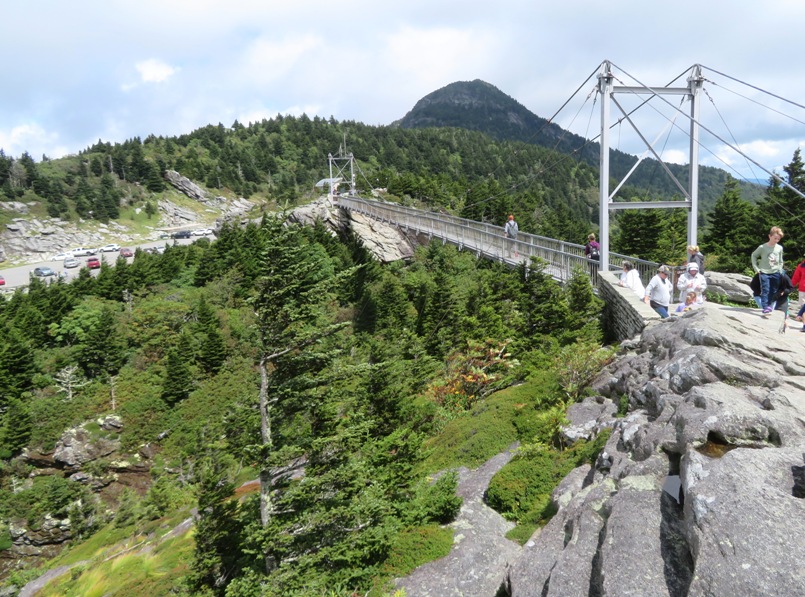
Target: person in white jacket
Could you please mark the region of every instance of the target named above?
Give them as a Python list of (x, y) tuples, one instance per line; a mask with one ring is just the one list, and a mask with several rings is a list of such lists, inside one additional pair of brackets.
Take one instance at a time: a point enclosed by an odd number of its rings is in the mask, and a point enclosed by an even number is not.
[(619, 286), (626, 287), (632, 289), (641, 300), (645, 294), (645, 289), (638, 272), (630, 261), (624, 260), (622, 264), (623, 271), (620, 275)]
[(679, 291), (679, 301), (684, 302), (688, 292), (696, 292), (696, 303), (699, 304), (703, 303), (705, 299), (704, 294), (706, 287), (706, 280), (704, 276), (699, 273), (699, 265), (695, 262), (689, 262), (687, 266), (686, 270), (683, 274), (679, 276), (676, 286)]

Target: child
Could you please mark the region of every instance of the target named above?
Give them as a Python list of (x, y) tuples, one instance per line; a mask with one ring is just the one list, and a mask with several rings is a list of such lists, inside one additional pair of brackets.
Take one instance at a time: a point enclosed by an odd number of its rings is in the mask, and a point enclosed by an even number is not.
[(692, 310), (694, 308), (697, 306), (697, 294), (693, 291), (689, 291), (685, 297), (685, 301), (679, 304), (674, 313), (680, 313)]

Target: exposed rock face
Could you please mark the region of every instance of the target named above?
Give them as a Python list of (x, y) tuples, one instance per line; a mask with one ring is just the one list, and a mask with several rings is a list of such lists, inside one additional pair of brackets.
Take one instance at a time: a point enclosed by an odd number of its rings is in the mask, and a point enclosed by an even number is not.
[(182, 193), (191, 198), (201, 202), (205, 202), (209, 200), (209, 196), (206, 191), (191, 181), (191, 180), (172, 170), (167, 170), (164, 175), (167, 182)]
[(749, 285), (751, 281), (751, 277), (740, 274), (733, 274), (714, 272), (706, 272), (705, 277), (707, 281), (707, 293), (725, 297), (730, 302), (742, 304), (748, 304), (752, 303), (753, 295)]
[(634, 410), (616, 423), (612, 437), (593, 468), (576, 469), (552, 495), (559, 512), (525, 547), (519, 560), (510, 570), (506, 587), (513, 596), (664, 595), (805, 595), (805, 381), (805, 355), (798, 327), (780, 335), (781, 313), (765, 320), (749, 309), (727, 308), (710, 303), (682, 317), (649, 324), (639, 342), (629, 343), (629, 351), (600, 375), (594, 386), (599, 393), (616, 401), (626, 393)]
[(371, 252), (375, 258), (382, 262), (391, 262), (412, 257), (417, 243), (396, 226), (356, 213), (334, 206), (324, 197), (312, 203), (295, 209), (290, 216), (290, 220), (304, 224), (312, 224), (316, 221), (321, 221), (330, 229), (335, 232), (350, 229), (360, 238), (365, 248)]

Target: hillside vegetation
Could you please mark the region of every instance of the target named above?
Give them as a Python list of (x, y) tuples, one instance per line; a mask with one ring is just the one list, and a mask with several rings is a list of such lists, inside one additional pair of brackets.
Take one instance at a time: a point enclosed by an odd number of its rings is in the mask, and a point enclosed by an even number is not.
[[(49, 566), (82, 564), (56, 582), (52, 595), (108, 593), (110, 567), (127, 573), (114, 576), (119, 594), (335, 595), (388, 591), (388, 580), (449, 549), (449, 536), (439, 528), (459, 511), (455, 474), (431, 482), (430, 474), (462, 464), (477, 465), (511, 440), (553, 451), (566, 402), (582, 395), (584, 383), (610, 355), (600, 348), (599, 304), (583, 271), (564, 290), (535, 264), (515, 272), (438, 244), (422, 248), (410, 264), (378, 265), (351, 238), (335, 239), (322, 229), (287, 226), (274, 215), (244, 228), (224, 226), (216, 241), (169, 247), (163, 255), (139, 253), (132, 264), (104, 265), (97, 279), (83, 273), (69, 284), (36, 282), (0, 303), (0, 374), (6, 383), (2, 393), (0, 513), (5, 525), (3, 547), (12, 551), (11, 529), (41, 529), (49, 518), (68, 519), (72, 547)], [(80, 425), (96, 441), (117, 441), (117, 451), (81, 465), (84, 482), (73, 476), (75, 466), (42, 471), (28, 455), (51, 452), (66, 430)], [(122, 462), (147, 453), (150, 479), (142, 486), (125, 486)], [(500, 508), (530, 530), (544, 518), (539, 507), (516, 509), (501, 496)], [(165, 535), (196, 506), (199, 512), (193, 541)], [(6, 582), (19, 586), (40, 571), (14, 572)], [(157, 546), (147, 554), (129, 549), (145, 542)], [(110, 431), (98, 421), (119, 418), (120, 426)], [(495, 391), (514, 386), (521, 388), (515, 395)]]

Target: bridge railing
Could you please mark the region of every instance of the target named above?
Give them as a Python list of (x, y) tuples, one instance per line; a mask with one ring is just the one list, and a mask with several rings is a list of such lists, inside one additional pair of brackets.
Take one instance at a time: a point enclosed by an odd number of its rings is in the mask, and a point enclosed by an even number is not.
[[(398, 226), (403, 229), (438, 238), (455, 245), (462, 250), (473, 250), (478, 255), (512, 264), (527, 261), (533, 256), (548, 262), (548, 273), (563, 282), (568, 280), (575, 266), (581, 267), (592, 276), (594, 285), (598, 283), (598, 262), (586, 259), (583, 245), (520, 232), (516, 241), (504, 238), (503, 227), (488, 223), (474, 221), (447, 214), (426, 211), (376, 200), (366, 200), (356, 197), (342, 196), (337, 198), (337, 204), (352, 211)], [(659, 264), (610, 252), (609, 270), (621, 271), (624, 258), (632, 261), (639, 272), (644, 284), (655, 274)]]

